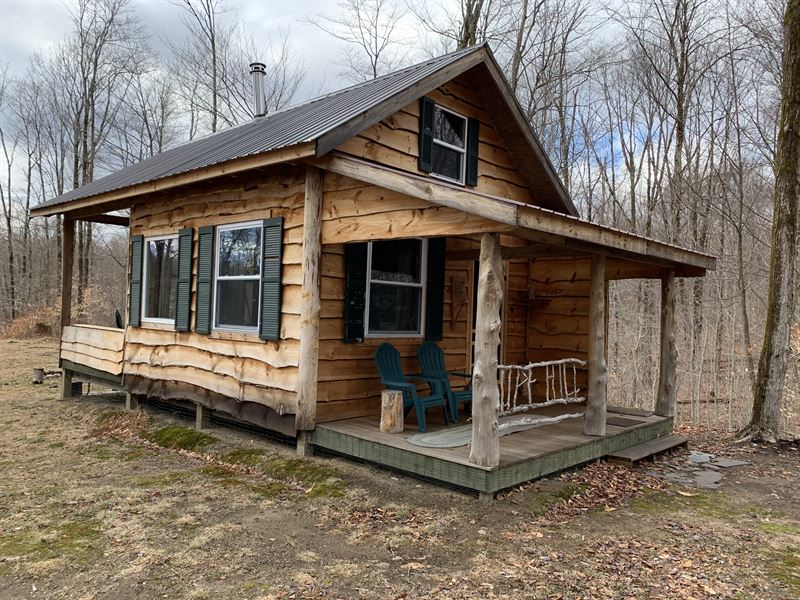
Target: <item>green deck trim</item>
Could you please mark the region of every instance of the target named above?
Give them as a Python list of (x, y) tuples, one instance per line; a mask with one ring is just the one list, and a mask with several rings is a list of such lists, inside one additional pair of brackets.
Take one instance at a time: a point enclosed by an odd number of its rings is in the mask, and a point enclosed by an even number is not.
[(644, 424), (613, 435), (595, 439), (579, 445), (562, 449), (489, 470), (424, 455), (405, 449), (396, 448), (347, 434), (326, 429), (323, 425), (317, 427), (312, 434), (312, 444), (320, 448), (415, 475), (486, 493), (492, 493), (603, 457), (609, 454), (671, 433), (673, 424), (671, 417), (657, 422)]
[(68, 370), (75, 374), (80, 379), (85, 379), (105, 385), (111, 385), (122, 388), (122, 376), (113, 374), (76, 363), (63, 358), (59, 360), (62, 369)]

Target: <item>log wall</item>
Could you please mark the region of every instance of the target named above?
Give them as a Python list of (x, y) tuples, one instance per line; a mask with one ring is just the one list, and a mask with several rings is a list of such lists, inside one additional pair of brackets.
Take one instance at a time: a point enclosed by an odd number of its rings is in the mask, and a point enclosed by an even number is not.
[[(470, 74), (464, 74), (428, 94), (433, 101), (464, 116), (480, 119), (478, 182), (475, 190), (528, 203), (535, 203), (533, 198), (515, 160), (491, 121), (491, 112), (486, 105), (486, 99), (481, 96), (480, 88), (470, 83)], [(419, 102), (415, 101), (381, 122), (368, 128), (337, 148), (343, 152), (418, 174), (419, 135)]]
[[(184, 395), (189, 386), (244, 402), (268, 406), (279, 415), (295, 412), (299, 342), (299, 312), (300, 305), (304, 172), (302, 168), (282, 166), (213, 186), (200, 185), (134, 205), (131, 211), (131, 233), (149, 236), (177, 233), (179, 229), (190, 226), (195, 228), (193, 258), (192, 303), (192, 332), (174, 332), (171, 326), (143, 323), (141, 327), (128, 327), (123, 375), (141, 390), (144, 380), (159, 382), (151, 390), (163, 397), (176, 397), (179, 391)], [(281, 341), (264, 343), (255, 333), (212, 332), (209, 336), (194, 333), (194, 308), (196, 300), (197, 227), (260, 220), (280, 216), (284, 218), (282, 276)]]
[(71, 325), (63, 327), (60, 343), (60, 357), (73, 363), (83, 365), (118, 377), (123, 371), (123, 354), (125, 342), (125, 332), (120, 329), (87, 325)]

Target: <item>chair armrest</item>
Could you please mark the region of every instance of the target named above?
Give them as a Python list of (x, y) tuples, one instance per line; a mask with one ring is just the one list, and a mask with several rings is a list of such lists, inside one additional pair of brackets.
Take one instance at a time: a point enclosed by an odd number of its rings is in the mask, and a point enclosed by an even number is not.
[(412, 375), (406, 375), (406, 378), (410, 380), (416, 380), (430, 383), (431, 382), (438, 382), (442, 378), (430, 377), (418, 374), (414, 374)]
[(416, 387), (414, 384), (405, 382), (398, 382), (383, 380), (381, 380), (382, 384), (391, 389), (396, 389), (402, 391), (409, 391), (413, 390), (416, 391)]

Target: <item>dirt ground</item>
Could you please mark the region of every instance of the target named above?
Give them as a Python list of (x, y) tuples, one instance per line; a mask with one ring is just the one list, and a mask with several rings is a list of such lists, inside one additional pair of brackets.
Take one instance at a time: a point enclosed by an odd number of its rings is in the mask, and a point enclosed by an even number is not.
[(55, 367), (56, 345), (51, 340), (0, 340), (0, 598), (191, 598), (800, 598), (800, 481), (797, 446), (773, 449), (733, 446), (702, 432), (693, 432), (691, 448), (751, 461), (748, 466), (727, 470), (718, 491), (670, 485), (660, 475), (687, 460), (686, 450), (634, 471), (600, 463), (507, 492), (492, 504), (480, 504), (475, 498), (397, 474), (335, 458), (296, 459), (292, 448), (250, 433), (218, 427), (208, 430), (209, 437), (192, 434), (189, 422), (163, 412), (125, 413), (118, 398), (94, 395), (68, 401), (58, 401), (58, 378), (48, 378), (40, 387), (30, 384), (32, 366)]

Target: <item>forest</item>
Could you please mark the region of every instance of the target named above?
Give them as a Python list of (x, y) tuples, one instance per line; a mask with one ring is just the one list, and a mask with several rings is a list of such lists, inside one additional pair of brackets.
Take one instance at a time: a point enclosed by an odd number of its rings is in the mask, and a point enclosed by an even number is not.
[[(69, 34), (32, 55), (25, 66), (0, 65), (0, 332), (13, 337), (56, 333), (61, 245), (59, 217), (30, 219), (30, 207), (178, 144), (252, 119), (249, 62), (266, 62), (268, 112), (463, 47), (487, 41), (583, 218), (717, 256), (717, 269), (705, 278), (682, 281), (678, 286), (679, 423), (734, 432), (749, 423), (768, 311), (770, 259), (784, 69), (783, 64), (785, 0), (637, 0), (604, 4), (581, 0), (566, 4), (558, 0), (344, 0), (334, 6), (326, 4), (289, 29), (243, 19), (236, 2), (220, 0), (172, 0), (163, 7), (180, 15), (181, 29), (159, 44), (130, 0), (81, 0), (70, 4)], [(609, 394), (618, 404), (652, 407), (658, 372), (659, 290), (655, 282), (611, 282), (609, 292)], [(77, 234), (73, 301), (79, 321), (112, 325), (114, 308), (124, 309), (128, 233), (114, 226), (80, 222)], [(780, 417), (782, 431), (800, 433), (800, 310), (789, 301), (791, 345)], [(303, 48), (293, 37), (298, 28), (310, 28), (336, 50), (325, 80), (311, 82)], [(795, 252), (789, 269), (797, 282), (800, 261)]]

